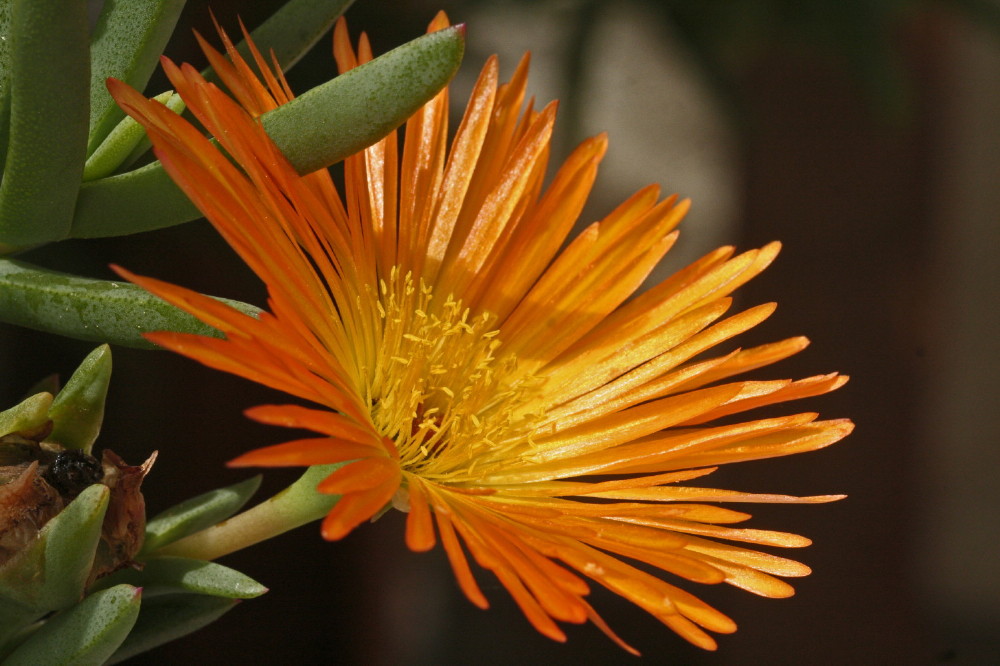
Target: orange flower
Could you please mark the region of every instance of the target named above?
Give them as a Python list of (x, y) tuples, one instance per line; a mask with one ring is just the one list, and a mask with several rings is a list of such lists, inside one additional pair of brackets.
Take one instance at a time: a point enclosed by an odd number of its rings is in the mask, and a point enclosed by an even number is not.
[[(688, 203), (647, 186), (561, 249), (582, 208), (607, 145), (603, 135), (583, 142), (543, 186), (556, 105), (537, 110), (524, 103), (527, 57), (507, 84), (499, 85), (497, 59), (486, 62), (449, 150), (446, 145), (448, 93), (443, 91), (407, 121), (401, 157), (395, 133), (345, 162), (343, 196), (325, 171), (298, 176), (254, 118), (290, 98), (286, 83), (255, 53), (266, 87), (225, 41), (232, 64), (205, 45), (210, 58), (239, 105), (187, 66), (163, 65), (188, 106), (237, 164), (238, 168), (186, 121), (120, 83), (111, 82), (117, 102), (145, 126), (167, 171), (268, 287), (270, 309), (257, 320), (187, 289), (121, 271), (124, 276), (224, 332), (225, 340), (163, 331), (148, 336), (152, 341), (204, 363), (316, 403), (317, 407), (266, 404), (246, 413), (262, 423), (313, 430), (318, 435), (252, 451), (230, 462), (235, 466), (345, 464), (318, 485), (319, 492), (342, 495), (321, 525), (324, 538), (338, 540), (391, 505), (408, 512), (405, 540), (413, 551), (430, 550), (440, 538), (462, 591), (477, 607), (488, 607), (465, 554), (496, 575), (537, 630), (554, 640), (566, 640), (557, 622), (592, 622), (627, 649), (585, 600), (591, 579), (628, 599), (701, 648), (716, 648), (707, 631), (732, 633), (735, 622), (692, 595), (620, 558), (632, 559), (695, 583), (729, 583), (765, 597), (789, 597), (793, 588), (778, 578), (810, 573), (801, 563), (727, 542), (786, 547), (808, 546), (808, 539), (788, 533), (731, 527), (750, 515), (703, 502), (827, 502), (841, 496), (791, 497), (679, 485), (730, 463), (809, 451), (835, 443), (851, 431), (849, 420), (819, 421), (814, 412), (742, 421), (721, 418), (762, 406), (827, 393), (847, 381), (834, 373), (800, 380), (756, 381), (730, 378), (793, 355), (808, 344), (802, 337), (744, 350), (710, 351), (769, 317), (771, 304), (728, 315), (731, 292), (763, 270), (778, 254), (777, 242), (733, 257), (733, 248), (721, 248), (627, 302), (674, 241)], [(372, 58), (364, 35), (355, 54), (342, 21), (335, 32), (335, 56), (342, 71)], [(430, 29), (447, 25), (440, 15)]]

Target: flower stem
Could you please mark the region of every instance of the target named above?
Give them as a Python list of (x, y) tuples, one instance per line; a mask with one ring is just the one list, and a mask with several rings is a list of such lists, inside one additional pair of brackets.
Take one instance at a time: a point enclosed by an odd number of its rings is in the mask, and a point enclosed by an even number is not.
[(323, 517), (339, 500), (340, 495), (327, 495), (317, 492), (316, 485), (341, 464), (311, 466), (295, 483), (267, 500), (227, 520), (158, 549), (155, 555), (165, 555), (207, 560), (212, 560), (274, 537), (285, 532)]

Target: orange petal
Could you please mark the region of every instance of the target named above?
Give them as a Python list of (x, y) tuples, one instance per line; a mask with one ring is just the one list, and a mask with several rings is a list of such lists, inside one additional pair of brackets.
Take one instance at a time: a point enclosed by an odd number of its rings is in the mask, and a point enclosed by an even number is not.
[(421, 481), (415, 477), (409, 476), (408, 486), (410, 511), (407, 517), (405, 535), (407, 546), (415, 552), (421, 552), (429, 550), (435, 545), (435, 537), (428, 500)]
[(343, 496), (323, 520), (321, 531), (324, 538), (328, 540), (339, 540), (348, 534), (362, 522), (371, 518), (379, 512), (391, 501), (399, 486), (399, 473), (395, 477), (388, 480), (381, 485), (358, 493), (353, 493)]
[(447, 513), (438, 509), (434, 514), (436, 519), (442, 542), (457, 581), (464, 594), (473, 604), (484, 610), (488, 608), (489, 604), (475, 580), (461, 546), (455, 534), (455, 530)]
[(381, 438), (369, 428), (365, 427), (344, 416), (328, 410), (311, 409), (295, 405), (262, 405), (246, 409), (244, 413), (247, 417), (263, 423), (291, 428), (303, 428), (362, 444), (381, 446)]
[(374, 447), (330, 438), (315, 438), (296, 440), (253, 450), (230, 461), (226, 464), (231, 467), (263, 466), (267, 467), (311, 465), (327, 464), (371, 457), (381, 452)]
[(368, 457), (346, 465), (335, 471), (320, 482), (316, 487), (320, 493), (349, 495), (381, 487), (399, 477), (398, 465), (391, 459), (384, 457)]

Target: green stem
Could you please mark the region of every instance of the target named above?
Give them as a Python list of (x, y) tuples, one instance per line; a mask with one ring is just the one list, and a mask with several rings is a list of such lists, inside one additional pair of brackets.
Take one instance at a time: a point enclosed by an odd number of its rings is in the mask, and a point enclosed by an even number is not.
[(212, 560), (279, 535), (285, 532), (323, 517), (339, 501), (339, 495), (327, 495), (317, 492), (316, 485), (341, 465), (340, 464), (312, 466), (295, 483), (262, 503), (225, 521), (158, 549), (154, 555), (176, 556), (205, 560)]

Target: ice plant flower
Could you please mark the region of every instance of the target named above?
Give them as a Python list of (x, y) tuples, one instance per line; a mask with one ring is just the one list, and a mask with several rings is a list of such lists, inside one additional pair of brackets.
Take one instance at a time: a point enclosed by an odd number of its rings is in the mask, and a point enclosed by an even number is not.
[[(171, 82), (232, 160), (180, 117), (120, 83), (109, 83), (118, 103), (144, 125), (166, 170), (267, 286), (269, 310), (256, 319), (190, 290), (120, 270), (129, 279), (224, 332), (225, 340), (163, 331), (148, 336), (152, 341), (208, 365), (283, 391), (316, 405), (264, 405), (246, 411), (259, 422), (311, 430), (317, 435), (251, 451), (230, 462), (236, 466), (282, 466), (345, 463), (318, 485), (319, 492), (342, 495), (322, 523), (322, 536), (337, 541), (390, 506), (408, 512), (405, 541), (414, 552), (430, 550), (439, 538), (463, 593), (478, 607), (488, 607), (466, 555), (499, 578), (536, 630), (555, 640), (566, 640), (557, 622), (592, 622), (630, 651), (585, 600), (592, 580), (637, 604), (696, 646), (714, 649), (711, 632), (734, 632), (732, 619), (629, 559), (695, 583), (727, 583), (766, 597), (789, 597), (793, 588), (781, 579), (810, 573), (804, 564), (755, 549), (759, 546), (800, 547), (810, 542), (794, 534), (734, 527), (750, 515), (716, 505), (728, 502), (826, 502), (840, 496), (791, 497), (685, 485), (724, 464), (809, 451), (840, 441), (853, 427), (848, 420), (821, 421), (814, 412), (741, 421), (733, 414), (834, 390), (847, 379), (834, 373), (792, 381), (732, 379), (794, 354), (808, 343), (800, 337), (749, 349), (715, 350), (768, 317), (772, 303), (729, 315), (732, 291), (762, 271), (778, 254), (777, 242), (739, 255), (723, 247), (628, 301), (672, 244), (688, 203), (647, 186), (562, 247), (580, 213), (607, 145), (603, 135), (583, 142), (543, 186), (556, 105), (537, 110), (525, 101), (526, 57), (509, 82), (499, 86), (497, 59), (486, 62), (451, 145), (447, 141), (448, 92), (442, 92), (408, 120), (401, 149), (394, 134), (345, 161), (342, 193), (325, 171), (299, 176), (267, 137), (256, 117), (291, 98), (286, 84), (255, 51), (262, 84), (226, 41), (231, 62), (206, 45), (208, 56), (238, 104), (188, 66), (163, 62)], [(372, 57), (364, 35), (355, 53), (340, 22), (333, 49), (342, 71)], [(447, 24), (440, 15), (430, 29)]]

